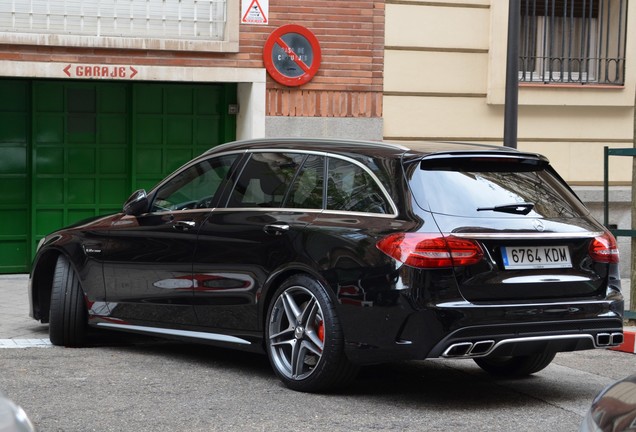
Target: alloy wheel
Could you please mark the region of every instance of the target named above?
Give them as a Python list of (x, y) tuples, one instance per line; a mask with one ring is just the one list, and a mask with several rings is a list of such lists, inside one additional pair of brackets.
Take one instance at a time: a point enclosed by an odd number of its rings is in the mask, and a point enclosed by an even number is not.
[(324, 327), (323, 312), (317, 299), (309, 290), (301, 286), (291, 286), (281, 293), (276, 300), (271, 310), (268, 329), (269, 348), (274, 365), (280, 373), (289, 379), (296, 380), (301, 380), (311, 376), (322, 357), (324, 346)]

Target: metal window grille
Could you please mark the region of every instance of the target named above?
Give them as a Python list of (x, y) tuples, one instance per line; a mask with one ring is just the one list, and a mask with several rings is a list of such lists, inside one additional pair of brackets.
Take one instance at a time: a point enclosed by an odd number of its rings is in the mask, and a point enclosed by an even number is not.
[(226, 0), (1, 0), (0, 5), (0, 28), (2, 32), (105, 37), (202, 40), (223, 40), (225, 27), (227, 19)]
[(626, 41), (627, 0), (521, 0), (521, 8), (519, 82), (567, 83), (619, 85), (624, 85)]

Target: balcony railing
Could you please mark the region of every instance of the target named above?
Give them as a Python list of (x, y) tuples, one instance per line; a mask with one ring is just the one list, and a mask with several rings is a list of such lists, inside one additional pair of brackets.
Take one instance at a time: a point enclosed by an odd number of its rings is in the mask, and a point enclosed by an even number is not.
[(623, 85), (625, 76), (626, 31), (627, 19), (627, 0), (521, 0), (521, 8), (519, 82), (566, 83), (616, 85)]

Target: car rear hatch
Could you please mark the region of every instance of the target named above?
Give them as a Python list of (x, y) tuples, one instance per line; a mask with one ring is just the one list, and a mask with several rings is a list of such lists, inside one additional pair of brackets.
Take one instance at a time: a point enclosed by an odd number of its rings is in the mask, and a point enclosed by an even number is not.
[(445, 239), (459, 238), (476, 244), (483, 254), (483, 259), (466, 266), (454, 266), (460, 292), (465, 299), (475, 303), (484, 302), (529, 301), (604, 297), (611, 265), (618, 261), (615, 239), (589, 213), (567, 185), (551, 167), (544, 157), (537, 155), (503, 151), (499, 152), (470, 152), (433, 154), (406, 166), (412, 193), (419, 207), (431, 213)]

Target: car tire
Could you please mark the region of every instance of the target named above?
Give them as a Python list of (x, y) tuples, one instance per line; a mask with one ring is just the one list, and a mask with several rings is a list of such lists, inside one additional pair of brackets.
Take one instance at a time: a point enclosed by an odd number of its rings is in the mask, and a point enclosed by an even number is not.
[(524, 356), (498, 357), (494, 357), (474, 358), (476, 364), (491, 375), (505, 377), (520, 377), (530, 375), (543, 369), (549, 365), (556, 356), (556, 352), (545, 352), (537, 354)]
[(275, 373), (288, 388), (304, 392), (316, 392), (332, 390), (346, 385), (354, 379), (359, 368), (350, 363), (344, 352), (344, 337), (334, 305), (322, 285), (306, 275), (295, 275), (284, 282), (275, 293), (268, 309), (265, 330), (266, 350)]
[(49, 337), (53, 345), (73, 347), (83, 346), (86, 338), (87, 312), (83, 294), (79, 280), (68, 259), (60, 254), (56, 263), (52, 285), (49, 320)]

